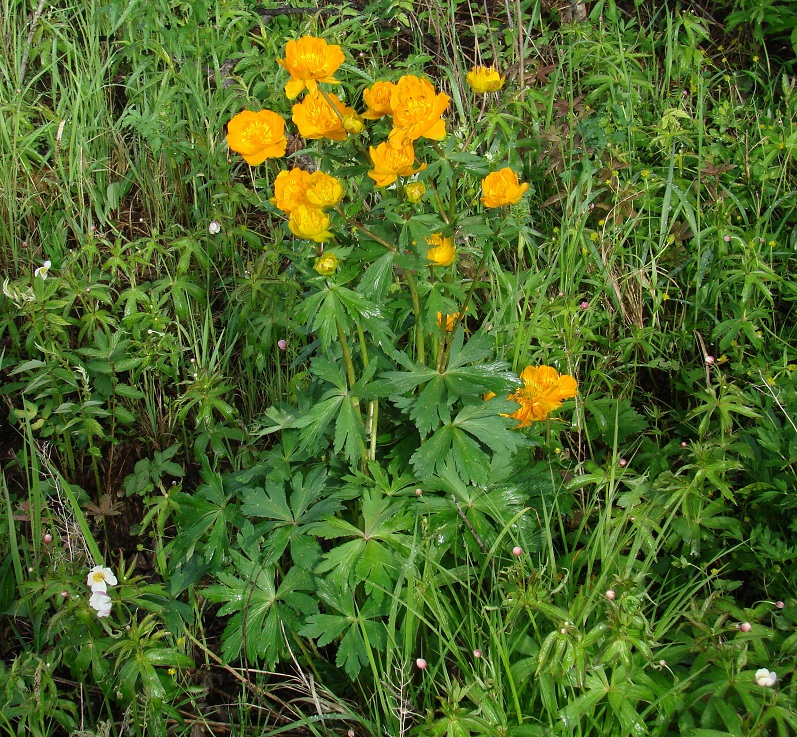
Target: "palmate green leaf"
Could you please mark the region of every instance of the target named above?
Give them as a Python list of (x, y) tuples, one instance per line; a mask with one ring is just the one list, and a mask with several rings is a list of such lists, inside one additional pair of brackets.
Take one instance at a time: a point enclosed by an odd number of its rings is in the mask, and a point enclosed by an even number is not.
[(351, 679), (356, 678), (362, 666), (370, 663), (369, 650), (384, 651), (387, 641), (387, 634), (385, 626), (381, 620), (386, 614), (384, 605), (373, 597), (368, 598), (362, 607), (357, 610), (354, 598), (348, 590), (323, 581), (318, 587), (318, 594), (327, 609), (336, 614), (328, 613), (316, 614), (308, 617), (307, 623), (298, 633), (303, 636), (317, 638), (318, 647), (325, 647), (340, 637), (336, 659), (336, 665), (343, 668)]
[(408, 403), (410, 419), (414, 422), (420, 434), (422, 439), (441, 424), (450, 423), (451, 413), (451, 406), (457, 397), (448, 396), (445, 385), (445, 379), (437, 373), (427, 384), (416, 399)]
[(516, 424), (514, 420), (502, 416), (496, 412), (504, 407), (511, 413), (514, 403), (496, 398), (490, 401), (466, 406), (461, 410), (453, 421), (444, 425), (419, 447), (410, 460), (417, 474), (422, 478), (441, 473), (446, 463), (451, 460), (461, 478), (483, 484), (489, 480), (490, 457), (484, 447), (496, 454), (510, 455), (525, 443), (524, 436), (511, 428)]
[(394, 254), (391, 250), (386, 253), (370, 265), (363, 274), (357, 287), (357, 291), (368, 299), (376, 303), (383, 302), (392, 283), (394, 278), (393, 268), (394, 264)]
[(290, 480), (291, 494), (289, 503), (286, 499), (285, 483), (268, 479), (265, 490), (258, 487), (245, 490), (241, 513), (249, 517), (258, 517), (267, 520), (258, 527), (267, 535), (263, 554), (270, 560), (277, 560), (290, 544), (292, 561), (307, 571), (315, 566), (321, 556), (321, 549), (317, 542), (308, 532), (310, 526), (341, 508), (340, 502), (332, 498), (322, 498), (326, 485), (326, 470), (320, 465), (310, 471), (305, 478), (300, 472), (295, 473)]
[(260, 562), (260, 550), (255, 548), (251, 557), (235, 551), (230, 552), (235, 573), (225, 571), (217, 575), (220, 583), (205, 588), (204, 594), (211, 601), (224, 604), (218, 612), (219, 616), (232, 615), (222, 635), (222, 655), (228, 662), (239, 658), (244, 650), (250, 660), (264, 662), (268, 668), (273, 668), (285, 649), (282, 625), (290, 632), (296, 632), (301, 624), (298, 614), (305, 616), (317, 612), (316, 600), (306, 593), (314, 589), (310, 574), (298, 567), (291, 567), (281, 583), (277, 586), (276, 569)]

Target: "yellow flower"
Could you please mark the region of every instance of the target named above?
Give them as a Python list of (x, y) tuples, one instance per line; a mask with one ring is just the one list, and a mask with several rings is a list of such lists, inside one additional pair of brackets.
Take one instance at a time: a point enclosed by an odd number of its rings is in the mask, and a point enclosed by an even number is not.
[(334, 236), (328, 229), (330, 225), (330, 219), (321, 209), (303, 204), (292, 211), (289, 219), (288, 226), (292, 233), (298, 237), (319, 242), (327, 241)]
[(394, 83), (387, 81), (380, 81), (363, 91), (363, 100), (369, 109), (361, 117), (373, 120), (378, 119), (385, 115), (392, 115), (391, 96), (395, 87)]
[(404, 193), (407, 200), (413, 204), (418, 204), (421, 200), (426, 191), (426, 185), (422, 182), (410, 182), (404, 186)]
[(289, 215), (300, 205), (305, 203), (305, 196), (311, 182), (311, 174), (299, 168), (294, 168), (289, 171), (280, 171), (274, 183), (274, 196), (269, 201), (279, 209)]
[(374, 168), (368, 172), (368, 176), (372, 178), (378, 187), (385, 187), (396, 181), (399, 176), (410, 176), (424, 169), (427, 165), (423, 164), (418, 168), (413, 168), (415, 158), (414, 145), (408, 140), (404, 145), (394, 146), (387, 142), (381, 143), (376, 148), (370, 147), (370, 155)]
[(460, 315), (460, 313), (456, 312), (452, 314), (443, 315), (441, 312), (437, 312), (436, 319), (438, 327), (442, 327), (445, 322), (445, 331), (449, 332), (453, 330), (455, 322)]
[(332, 274), (336, 271), (339, 261), (334, 252), (327, 251), (315, 260), (314, 269), (320, 274), (324, 276), (328, 276)]
[(291, 78), (284, 88), (289, 99), (294, 99), (305, 87), (312, 93), (316, 91), (317, 82), (337, 84), (340, 82), (332, 76), (344, 61), (344, 56), (340, 46), (328, 44), (325, 40), (310, 36), (304, 36), (297, 41), (293, 39), (286, 44), (286, 58), (276, 61), (289, 72)]
[(445, 137), (445, 124), (441, 116), (450, 103), (450, 97), (443, 93), (436, 93), (433, 86), (427, 79), (408, 74), (399, 79), (391, 95), (390, 104), (393, 112), (394, 128), (390, 134), (390, 142), (395, 146), (400, 146), (408, 141), (414, 141), (422, 137), (440, 141)]
[(467, 76), (467, 82), (474, 92), (479, 93), (492, 93), (502, 88), (506, 77), (500, 75), (494, 67), (474, 66)]
[(544, 420), (551, 411), (561, 406), (563, 400), (576, 396), (578, 392), (577, 382), (572, 375), (560, 375), (553, 367), (543, 366), (527, 366), (519, 376), (525, 385), (509, 397), (521, 406), (516, 412), (508, 416), (519, 421), (519, 427), (529, 426), (532, 422)]
[(259, 165), (268, 158), (282, 157), (286, 152), (287, 142), (285, 134), (285, 121), (275, 112), (268, 110), (263, 110), (256, 113), (245, 109), (233, 117), (228, 124), (228, 132), (226, 140), (230, 149), (242, 155), (246, 162), (252, 166)]
[(526, 183), (520, 184), (516, 173), (506, 166), (500, 171), (490, 173), (482, 181), (482, 188), (483, 194), (481, 201), (486, 208), (494, 208), (517, 203), (525, 192), (530, 188)]
[(455, 261), (456, 255), (456, 250), (453, 244), (453, 238), (449, 237), (444, 237), (440, 234), (435, 234), (426, 239), (428, 244), (432, 247), (427, 250), (427, 258), (431, 265), (445, 267), (449, 266)]
[(309, 175), (309, 187), (306, 192), (305, 196), (307, 204), (320, 208), (325, 208), (332, 207), (339, 203), (343, 197), (344, 193), (343, 187), (340, 181), (336, 178), (321, 171), (316, 171)]
[(348, 115), (356, 115), (356, 111), (343, 103), (333, 94), (328, 95), (338, 112), (334, 109), (320, 93), (316, 91), (305, 97), (302, 102), (292, 107), (292, 118), (298, 129), (301, 136), (308, 139), (316, 139), (327, 138), (333, 140), (341, 141), (347, 139), (347, 132), (341, 121)]

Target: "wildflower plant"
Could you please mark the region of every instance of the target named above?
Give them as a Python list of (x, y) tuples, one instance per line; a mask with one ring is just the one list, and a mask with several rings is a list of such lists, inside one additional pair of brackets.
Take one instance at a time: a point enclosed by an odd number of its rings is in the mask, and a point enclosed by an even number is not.
[[(542, 419), (576, 393), (576, 381), (563, 371), (566, 387), (553, 387), (550, 401), (535, 404), (533, 411), (518, 410), (528, 403), (519, 378), (498, 356), (489, 328), (480, 324), (476, 293), (495, 245), (529, 228), (513, 216), (513, 208), (530, 189), (514, 161), (498, 167), (470, 149), (469, 142), (448, 130), (451, 98), (423, 74), (409, 74), (359, 87), (350, 85), (340, 73), (346, 53), (320, 38), (307, 36), (288, 43), (280, 64), (291, 77), (283, 87), (292, 104), (288, 129), (317, 144), (302, 153), (312, 156), (312, 166), (298, 166), (289, 158), (283, 162), (276, 141), (281, 130), (276, 111), (241, 111), (230, 122), (227, 143), (252, 166), (266, 161), (273, 180), (268, 203), (279, 213), (293, 239), (290, 257), (307, 284), (298, 319), (317, 340), (309, 368), (313, 381), (307, 408), (273, 407), (267, 410), (263, 431), (298, 429), (300, 450), (313, 455), (330, 450), (347, 465), (368, 472), (369, 465), (390, 453), (405, 459), (421, 479), (450, 468), (464, 483), (486, 483), (494, 456), (509, 458), (526, 440), (518, 428)], [(475, 94), (498, 91), (505, 80), (493, 69), (475, 69), (471, 81)], [(242, 134), (240, 121), (250, 121)]]

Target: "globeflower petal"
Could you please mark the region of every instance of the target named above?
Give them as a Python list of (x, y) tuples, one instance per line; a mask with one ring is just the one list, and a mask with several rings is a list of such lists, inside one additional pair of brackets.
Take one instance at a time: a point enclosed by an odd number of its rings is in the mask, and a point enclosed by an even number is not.
[(328, 44), (324, 39), (310, 36), (306, 36), (296, 40), (292, 40), (287, 43), (285, 59), (277, 60), (279, 64), (289, 72), (291, 79), (286, 85), (285, 91), (289, 99), (294, 99), (306, 86), (311, 93), (316, 91), (317, 82), (322, 82), (335, 84), (340, 83), (332, 76), (344, 61), (345, 57), (340, 46)]
[(467, 82), (474, 92), (481, 94), (494, 92), (502, 88), (506, 77), (499, 74), (494, 67), (474, 66), (467, 76)]
[(520, 421), (518, 427), (526, 427), (534, 422), (546, 419), (550, 412), (561, 406), (563, 400), (577, 396), (578, 388), (575, 378), (569, 375), (560, 375), (555, 368), (543, 365), (541, 366), (528, 366), (521, 372), (520, 377), (523, 382), (523, 387), (508, 397), (520, 405), (519, 409), (509, 416)]
[(276, 158), (284, 156), (287, 146), (287, 140), (285, 134), (285, 121), (275, 112), (268, 110), (256, 112), (244, 110), (233, 117), (228, 124), (228, 133), (226, 139), (229, 148), (237, 153), (241, 154), (245, 161), (252, 166), (259, 165), (268, 158)]
[(274, 195), (269, 201), (283, 212), (289, 215), (300, 205), (305, 203), (306, 194), (311, 184), (311, 173), (297, 167), (289, 171), (280, 171), (274, 182)]
[(410, 141), (400, 146), (395, 146), (388, 142), (384, 142), (375, 147), (370, 147), (369, 152), (374, 168), (368, 172), (368, 176), (374, 180), (377, 187), (385, 187), (396, 181), (399, 176), (410, 176), (417, 173), (425, 168), (426, 164), (421, 164), (418, 168), (414, 168), (415, 156), (414, 146)]
[(400, 78), (391, 94), (390, 106), (393, 112), (394, 129), (390, 134), (390, 141), (395, 146), (424, 137), (440, 141), (445, 135), (445, 124), (441, 117), (449, 105), (451, 98), (444, 93), (437, 93), (429, 80), (411, 75), (406, 75)]
[(374, 120), (382, 117), (385, 115), (392, 115), (391, 97), (396, 84), (388, 81), (378, 81), (368, 88), (363, 93), (363, 99), (368, 108), (362, 117), (368, 119)]
[(333, 93), (328, 95), (335, 109), (330, 104), (319, 92), (315, 91), (304, 98), (302, 102), (293, 106), (292, 111), (292, 118), (298, 129), (301, 136), (308, 139), (318, 139), (325, 138), (341, 141), (346, 140), (348, 134), (341, 121), (348, 115), (356, 115), (356, 111), (343, 103)]
[(494, 208), (517, 203), (525, 192), (529, 189), (529, 185), (525, 183), (519, 183), (518, 176), (514, 171), (507, 167), (499, 171), (490, 173), (482, 181), (482, 194), (481, 201), (486, 208)]
[(449, 237), (444, 237), (440, 234), (434, 234), (426, 239), (428, 244), (432, 247), (427, 250), (426, 256), (431, 265), (435, 266), (444, 267), (450, 266), (456, 260), (456, 250), (453, 244), (453, 238)]
[(329, 230), (331, 222), (329, 217), (319, 208), (302, 204), (292, 212), (289, 219), (288, 226), (292, 233), (298, 237), (317, 242), (325, 242), (334, 236)]

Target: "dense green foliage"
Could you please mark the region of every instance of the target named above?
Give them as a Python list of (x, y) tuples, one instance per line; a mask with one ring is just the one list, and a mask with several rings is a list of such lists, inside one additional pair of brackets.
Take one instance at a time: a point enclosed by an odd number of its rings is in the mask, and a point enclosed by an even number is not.
[[(797, 424), (797, 284), (797, 86), (789, 66), (764, 47), (785, 1), (758, 16), (741, 0), (727, 19), (733, 35), (688, 11), (591, 3), (584, 21), (532, 0), (503, 4), (375, 2), (291, 14), (230, 1), (36, 3), (2, 0), (0, 68), (0, 366), (4, 404), (0, 554), (0, 730), (1, 734), (262, 733), (469, 735), (789, 735), (797, 732)], [(362, 90), (376, 80), (423, 73), (451, 97), (444, 141), (416, 143), (427, 191), (419, 203), (373, 185), (363, 148), (386, 139), (384, 120), (342, 143), (290, 140), (289, 158), (249, 168), (225, 143), (225, 124), (240, 110), (267, 108), (291, 119), (280, 60), (288, 40), (308, 33), (341, 45), (347, 56), (334, 91), (362, 113)], [(330, 275), (313, 270), (318, 246), (293, 236), (271, 198), (275, 176), (299, 160), (345, 179), (348, 194), (332, 217), (340, 266)], [(510, 399), (524, 367), (543, 363), (577, 378), (580, 392), (547, 420), (517, 430)], [(531, 186), (519, 203), (493, 211), (480, 205), (482, 177), (507, 165)], [(429, 268), (418, 244), (437, 232), (455, 238), (458, 261), (445, 269)], [(474, 95), (464, 78), (475, 62), (507, 70), (507, 84), (495, 95)], [(111, 567), (110, 616), (98, 618), (86, 577), (95, 564)], [(759, 668), (777, 672), (776, 684), (763, 686)], [(459, 314), (450, 332), (438, 316)]]

